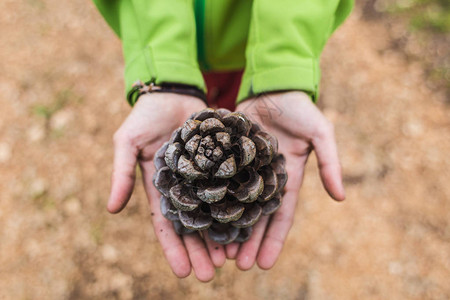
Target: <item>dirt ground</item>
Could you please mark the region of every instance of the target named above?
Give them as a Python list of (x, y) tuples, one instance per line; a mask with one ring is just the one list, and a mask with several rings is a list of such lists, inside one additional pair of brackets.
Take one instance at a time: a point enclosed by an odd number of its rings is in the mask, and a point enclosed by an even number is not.
[(124, 99), (122, 75), (123, 65), (120, 43), (89, 1), (23, 0), (1, 0), (0, 8), (0, 299), (376, 299), (450, 299), (450, 102), (445, 90), (439, 89), (427, 78), (423, 60), (408, 58), (408, 50), (424, 60), (443, 53), (439, 47), (449, 47), (445, 42), (429, 47), (420, 40), (411, 38), (400, 48), (394, 42), (405, 34), (405, 24), (400, 20), (393, 22), (382, 17), (367, 18), (360, 3), (352, 15), (330, 40), (322, 58), (323, 75), (320, 106), (335, 125), (347, 192), (346, 203), (333, 203), (322, 189), (314, 159), (310, 160), (294, 223), (280, 259), (271, 271), (262, 271), (255, 267), (247, 272), (238, 271), (233, 261), (228, 261), (211, 283), (201, 284), (192, 276), (182, 280), (176, 278), (169, 269), (150, 224), (149, 212), (141, 182), (137, 187), (130, 204), (123, 213), (114, 216), (107, 213), (105, 207), (108, 195), (112, 165), (112, 134), (131, 110)]

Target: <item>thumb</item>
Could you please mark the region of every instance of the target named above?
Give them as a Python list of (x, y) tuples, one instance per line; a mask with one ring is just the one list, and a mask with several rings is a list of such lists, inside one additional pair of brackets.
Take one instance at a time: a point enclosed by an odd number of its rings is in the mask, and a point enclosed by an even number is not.
[(107, 206), (108, 211), (111, 213), (118, 213), (126, 206), (131, 196), (134, 186), (138, 150), (132, 144), (126, 136), (118, 132), (114, 137), (114, 163), (112, 177), (111, 191)]

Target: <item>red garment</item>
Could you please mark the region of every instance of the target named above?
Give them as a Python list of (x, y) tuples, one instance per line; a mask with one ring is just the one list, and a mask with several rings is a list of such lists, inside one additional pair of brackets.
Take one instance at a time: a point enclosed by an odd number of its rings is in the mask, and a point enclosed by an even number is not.
[(207, 93), (207, 100), (210, 107), (215, 108), (226, 108), (232, 111), (236, 110), (235, 109), (235, 103), (240, 85), (241, 80), (243, 71), (239, 71), (221, 72), (211, 72), (203, 73), (204, 80), (205, 80), (208, 92)]

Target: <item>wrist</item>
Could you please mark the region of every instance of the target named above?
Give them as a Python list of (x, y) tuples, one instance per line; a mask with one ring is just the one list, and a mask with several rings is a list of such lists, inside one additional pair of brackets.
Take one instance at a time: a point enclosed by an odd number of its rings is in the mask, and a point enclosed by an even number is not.
[(147, 93), (140, 96), (133, 108), (133, 110), (143, 111), (157, 118), (163, 117), (169, 121), (172, 121), (180, 125), (195, 112), (199, 111), (207, 107), (206, 106), (203, 101), (196, 97), (177, 94), (168, 92), (166, 93), (158, 93)]

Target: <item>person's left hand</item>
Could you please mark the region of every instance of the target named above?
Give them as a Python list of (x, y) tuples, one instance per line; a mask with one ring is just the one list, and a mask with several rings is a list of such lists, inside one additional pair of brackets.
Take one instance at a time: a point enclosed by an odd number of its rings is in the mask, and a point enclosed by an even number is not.
[(226, 246), (226, 254), (229, 259), (236, 259), (237, 266), (242, 270), (249, 270), (256, 262), (261, 269), (270, 269), (275, 263), (280, 254), (288, 233), (293, 223), (296, 204), (304, 173), (305, 164), (310, 153), (313, 149), (317, 156), (321, 179), (326, 190), (333, 199), (340, 201), (345, 200), (345, 195), (332, 124), (327, 120), (311, 100), (308, 95), (302, 92), (286, 92), (284, 93), (271, 94), (247, 100), (239, 105), (235, 111), (242, 111), (252, 120), (260, 124), (263, 130), (269, 132), (277, 138), (279, 143), (279, 153), (285, 154), (286, 162), (286, 168), (288, 175), (288, 180), (286, 185), (281, 207), (271, 216), (262, 217), (255, 226), (252, 236), (248, 241), (242, 244), (233, 243)]

